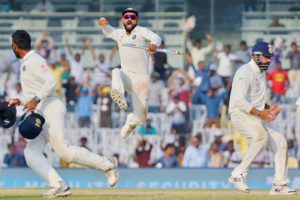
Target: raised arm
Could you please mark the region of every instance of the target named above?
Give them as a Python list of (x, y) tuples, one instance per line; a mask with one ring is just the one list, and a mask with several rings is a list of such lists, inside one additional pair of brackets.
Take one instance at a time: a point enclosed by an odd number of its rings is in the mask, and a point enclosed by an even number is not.
[(118, 37), (117, 38), (117, 33), (116, 29), (109, 25), (109, 23), (107, 19), (105, 18), (101, 18), (98, 20), (98, 24), (101, 30), (106, 37), (111, 38), (116, 41), (117, 41)]

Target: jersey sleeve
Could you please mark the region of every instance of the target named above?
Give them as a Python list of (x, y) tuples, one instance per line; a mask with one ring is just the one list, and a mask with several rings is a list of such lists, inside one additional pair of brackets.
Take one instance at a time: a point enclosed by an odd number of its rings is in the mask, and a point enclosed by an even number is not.
[(246, 70), (241, 70), (243, 71), (237, 71), (237, 72), (234, 78), (232, 86), (231, 95), (230, 99), (233, 101), (234, 101), (234, 106), (238, 109), (246, 113), (250, 113), (251, 110), (254, 106), (247, 100), (247, 96), (248, 90), (250, 86), (250, 80), (251, 82), (249, 75)]
[(150, 44), (155, 44), (156, 46), (160, 46), (161, 42), (161, 38), (156, 34), (149, 29), (147, 28), (143, 28), (143, 36), (145, 39), (150, 41)]
[(100, 26), (100, 28), (104, 35), (108, 38), (110, 38), (116, 41), (118, 41), (118, 29), (116, 29), (109, 25), (105, 25), (107, 26)]
[(34, 69), (32, 67), (31, 72), (37, 79), (43, 80), (42, 85), (40, 85), (39, 89), (36, 94), (36, 96), (42, 100), (49, 96), (55, 88), (57, 82), (51, 71), (46, 62), (46, 61), (40, 58), (35, 58), (35, 65), (33, 65)]

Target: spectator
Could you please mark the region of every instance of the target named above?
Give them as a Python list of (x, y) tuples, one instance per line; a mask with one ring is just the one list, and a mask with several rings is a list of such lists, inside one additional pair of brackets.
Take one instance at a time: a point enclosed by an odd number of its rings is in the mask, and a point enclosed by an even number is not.
[(15, 148), (13, 144), (9, 144), (8, 147), (9, 151), (6, 155), (5, 153), (4, 159), (4, 163), (9, 167), (25, 167), (26, 165), (25, 159), (24, 156), (21, 156), (15, 152)]
[(70, 112), (74, 112), (75, 110), (75, 106), (77, 101), (77, 97), (76, 90), (78, 88), (79, 84), (75, 81), (75, 77), (71, 76), (68, 81), (68, 82), (65, 86), (66, 90), (65, 94), (67, 107), (67, 111)]
[(37, 53), (47, 60), (49, 59), (50, 55), (51, 52), (55, 45), (55, 40), (50, 36), (49, 36), (47, 31), (43, 31), (41, 35), (35, 42), (35, 49)]
[(273, 101), (276, 103), (285, 103), (285, 100), (284, 102), (286, 92), (289, 87), (290, 83), (288, 77), (288, 75), (286, 71), (282, 70), (280, 61), (277, 61), (276, 68), (276, 70), (269, 72), (267, 75), (268, 81), (269, 79), (271, 83), (272, 97)]
[(219, 90), (220, 92), (220, 89), (224, 88), (224, 85), (221, 77), (216, 73), (217, 69), (217, 67), (215, 63), (212, 63), (209, 68), (208, 76), (209, 80), (209, 84), (212, 89), (213, 89), (217, 94)]
[(158, 79), (159, 75), (157, 72), (153, 72), (151, 75), (151, 86), (149, 90), (148, 105), (148, 112), (158, 113), (162, 111), (162, 94), (164, 87), (164, 83), (160, 80)]
[(234, 144), (232, 140), (229, 140), (227, 144), (227, 149), (224, 153), (223, 155), (224, 155), (225, 164), (224, 166), (229, 168), (233, 168), (237, 166), (241, 161), (242, 160), (242, 156), (239, 150), (238, 149), (234, 149)]
[(53, 4), (48, 0), (42, 0), (37, 4), (36, 5), (31, 12), (35, 13), (36, 12), (54, 12), (55, 10)]
[(220, 104), (222, 100), (226, 97), (228, 92), (226, 90), (221, 93), (216, 95), (214, 90), (210, 88), (207, 92), (207, 94), (206, 95), (198, 92), (193, 96), (193, 101), (192, 99), (193, 104), (203, 104), (206, 106), (207, 112), (207, 118), (205, 123), (205, 127), (211, 128), (213, 125), (217, 128), (220, 128)]
[(202, 47), (202, 44), (200, 39), (196, 39), (193, 46), (191, 41), (189, 38), (188, 32), (186, 32), (185, 34), (186, 40), (187, 38), (186, 46), (192, 58), (193, 64), (195, 67), (200, 62), (204, 62), (205, 64), (205, 56), (213, 50), (213, 36), (209, 34), (206, 34), (206, 38), (208, 42), (208, 44), (206, 47)]
[(24, 150), (26, 146), (26, 141), (20, 134), (17, 143), (16, 141), (15, 148), (15, 153), (21, 156), (24, 156)]
[(285, 27), (285, 25), (280, 23), (279, 18), (277, 17), (273, 17), (272, 19), (272, 23), (268, 26), (271, 27)]
[(55, 86), (55, 90), (58, 96), (62, 98), (62, 76), (65, 71), (69, 69), (67, 68), (58, 66), (56, 60), (52, 59), (51, 61), (50, 68), (51, 66), (51, 71), (55, 78), (57, 82)]
[(111, 117), (112, 109), (112, 100), (110, 97), (110, 89), (107, 85), (103, 85), (105, 86), (100, 87), (99, 96), (101, 97), (100, 102), (100, 127), (105, 128), (112, 128), (112, 115)]
[(135, 151), (136, 153), (136, 159), (139, 166), (140, 167), (150, 167), (151, 165), (150, 155), (152, 150), (152, 144), (149, 143), (146, 139), (142, 139), (139, 143)]
[(152, 120), (148, 118), (145, 123), (147, 124), (141, 126), (139, 130), (139, 133), (143, 135), (156, 135), (157, 133), (157, 132), (156, 128), (152, 126), (151, 121), (152, 123)]
[(171, 168), (176, 167), (178, 166), (177, 159), (175, 155), (175, 145), (172, 143), (170, 143), (166, 145), (163, 150), (164, 151), (164, 155), (159, 159), (156, 161), (154, 165), (158, 168)]
[[(90, 50), (94, 64), (94, 67), (92, 79), (92, 86), (95, 91), (97, 91), (97, 88), (105, 85), (109, 85), (110, 84), (111, 76), (110, 69), (111, 71), (111, 64), (112, 60), (106, 61), (105, 58), (104, 54), (100, 53), (97, 60), (95, 52), (91, 44), (91, 40), (89, 38), (87, 44), (87, 45)], [(97, 94), (95, 100), (94, 102), (96, 102), (97, 98)]]
[(191, 140), (191, 143), (187, 148), (184, 154), (183, 163), (183, 167), (187, 167), (191, 168), (198, 167), (206, 167), (207, 165), (207, 160), (208, 152), (204, 144), (202, 144), (202, 135), (200, 134), (196, 135), (198, 136), (193, 136)]
[(71, 47), (69, 45), (67, 37), (65, 40), (65, 44), (67, 49), (66, 52), (65, 50), (67, 59), (69, 61), (70, 65), (71, 72), (71, 76), (74, 76), (77, 83), (83, 83), (85, 78), (84, 67), (85, 59), (83, 58), (85, 54), (85, 48), (86, 44), (84, 39), (83, 42), (81, 55), (80, 53), (75, 53), (74, 58), (73, 56), (72, 58), (73, 54)]
[(175, 131), (179, 134), (185, 133), (186, 132), (185, 128), (186, 129), (185, 125), (186, 125), (185, 113), (187, 110), (187, 108), (184, 102), (179, 100), (179, 95), (175, 95), (172, 102), (171, 101), (166, 110), (166, 112), (170, 117), (171, 115), (171, 128), (177, 130)]
[(196, 89), (195, 90), (201, 93), (206, 93), (210, 86), (209, 78), (207, 72), (205, 70), (205, 63), (201, 61), (197, 64), (198, 68), (197, 70), (192, 64), (192, 67), (194, 71), (195, 75), (194, 84), (196, 87)]
[(62, 84), (65, 85), (67, 83), (70, 77), (70, 71), (71, 73), (70, 66), (70, 65), (66, 57), (66, 53), (63, 51), (61, 52), (60, 53), (60, 57), (58, 61), (57, 62), (58, 67), (61, 67), (65, 69), (62, 75), (61, 74)]
[(87, 146), (88, 140), (86, 137), (81, 137), (79, 142), (79, 146), (85, 148), (90, 151), (92, 150)]
[(220, 130), (216, 130), (214, 131), (215, 137), (214, 144), (215, 142), (218, 146), (219, 150), (223, 152), (225, 151), (227, 147), (225, 143), (224, 145), (223, 139), (223, 135), (222, 130), (218, 129)]
[(78, 123), (79, 127), (85, 127), (89, 128), (91, 123), (92, 111), (92, 106), (93, 104), (92, 97), (89, 93), (89, 91), (88, 87), (84, 86), (80, 89), (80, 95), (78, 98), (75, 109), (77, 118), (78, 118)]
[(238, 61), (240, 60), (239, 57), (231, 53), (231, 45), (225, 45), (224, 50), (224, 51), (218, 53), (215, 57), (216, 58), (219, 60), (219, 65), (217, 71), (218, 75), (222, 77), (224, 85), (227, 86), (230, 82), (231, 78), (233, 75), (233, 61)]
[(296, 42), (292, 42), (290, 47), (290, 51), (288, 52), (287, 57), (290, 61), (290, 65), (289, 78), (291, 82), (298, 81), (299, 83), (300, 79), (300, 50), (299, 52), (297, 44)]
[(251, 58), (251, 52), (250, 52), (248, 47), (246, 41), (242, 41), (241, 40), (239, 48), (240, 46), (240, 49), (239, 50), (235, 52), (235, 55), (240, 58), (240, 61), (236, 64), (239, 66), (243, 65), (245, 63), (249, 62)]
[[(159, 77), (157, 77), (161, 80), (166, 80), (166, 65), (168, 64), (167, 61), (167, 57), (166, 53), (162, 52), (156, 52), (153, 54), (154, 64), (154, 72), (158, 73)], [(165, 48), (165, 44), (164, 41), (162, 41), (160, 47), (161, 49)]]
[(187, 73), (183, 69), (179, 69), (179, 70), (174, 71), (168, 81), (169, 82), (170, 90), (170, 96), (173, 96), (178, 95), (180, 100), (184, 102), (186, 106), (188, 106), (190, 102), (190, 91), (189, 78)]
[(211, 148), (209, 152), (210, 161), (209, 166), (209, 167), (216, 168), (223, 168), (225, 164), (224, 156), (223, 155), (219, 148), (217, 143), (215, 141), (213, 144), (212, 142)]

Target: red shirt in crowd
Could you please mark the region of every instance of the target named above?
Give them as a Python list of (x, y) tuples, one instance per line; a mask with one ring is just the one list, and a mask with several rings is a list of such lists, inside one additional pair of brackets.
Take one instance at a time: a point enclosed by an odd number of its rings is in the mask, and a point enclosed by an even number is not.
[(272, 81), (272, 92), (276, 94), (283, 95), (285, 94), (286, 90), (286, 83), (290, 82), (289, 81), (287, 72), (283, 70), (274, 70), (276, 71), (269, 72), (267, 76), (268, 80)]

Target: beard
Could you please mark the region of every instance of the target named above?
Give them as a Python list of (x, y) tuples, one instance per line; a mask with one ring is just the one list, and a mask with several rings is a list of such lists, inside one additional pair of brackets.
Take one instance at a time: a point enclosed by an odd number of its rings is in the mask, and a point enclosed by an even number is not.
[(124, 22), (123, 25), (124, 27), (127, 32), (130, 33), (133, 31), (131, 30), (135, 30), (133, 29), (137, 26), (136, 22), (134, 25), (132, 22), (130, 22), (126, 24)]
[(15, 55), (19, 60), (21, 57), (19, 53), (13, 49), (13, 51)]
[(258, 62), (255, 64), (257, 64), (261, 71), (266, 71), (268, 68), (270, 64), (270, 62), (262, 63), (264, 62)]

